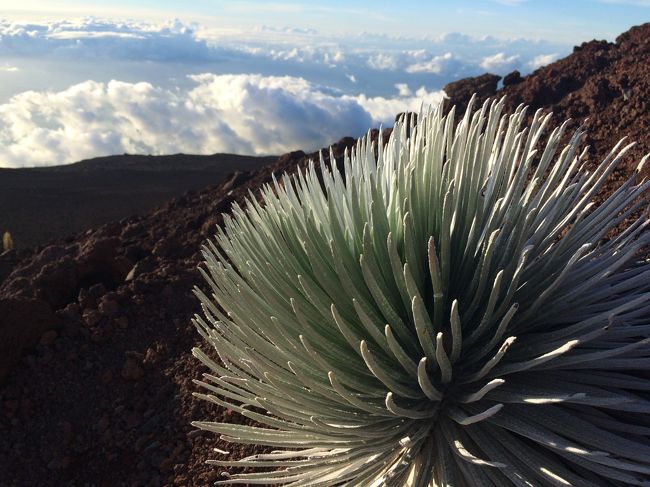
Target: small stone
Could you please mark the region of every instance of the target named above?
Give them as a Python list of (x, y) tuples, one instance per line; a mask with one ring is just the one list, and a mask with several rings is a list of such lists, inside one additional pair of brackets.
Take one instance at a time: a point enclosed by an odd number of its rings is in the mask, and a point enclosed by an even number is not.
[(158, 360), (158, 355), (154, 349), (150, 348), (148, 348), (145, 353), (145, 356), (143, 361), (143, 365), (146, 367), (150, 367), (153, 365), (155, 365)]
[(69, 303), (61, 312), (62, 317), (75, 321), (81, 320), (80, 309), (78, 303)]
[(169, 459), (175, 460), (180, 456), (184, 449), (185, 448), (182, 443), (177, 443), (176, 446), (169, 455)]
[(93, 332), (92, 332), (90, 336), (91, 341), (94, 343), (102, 343), (106, 341), (107, 337), (105, 333), (101, 330), (97, 330)]
[(88, 290), (88, 294), (91, 299), (97, 300), (107, 292), (106, 288), (103, 283), (99, 283), (92, 285)]
[(128, 223), (123, 229), (121, 233), (121, 239), (128, 239), (133, 238), (146, 233), (146, 229), (141, 224), (135, 223)]
[(169, 255), (172, 249), (172, 245), (170, 241), (165, 239), (166, 240), (161, 240), (157, 242), (154, 246), (152, 250), (152, 255), (159, 257), (165, 257)]
[(92, 309), (86, 309), (83, 313), (83, 317), (84, 321), (88, 327), (93, 327), (99, 323), (102, 319), (102, 315), (99, 311)]
[(78, 297), (78, 301), (81, 308), (86, 308), (89, 304), (89, 299), (90, 301), (89, 295), (87, 289), (83, 288), (79, 291)]
[(119, 304), (115, 300), (103, 298), (100, 302), (98, 307), (98, 311), (105, 316), (110, 317), (114, 317), (118, 316), (119, 312)]
[(144, 371), (138, 362), (134, 357), (127, 355), (124, 364), (121, 374), (124, 379), (133, 380), (137, 381), (141, 379), (144, 375)]
[[(174, 479), (174, 481), (173, 485), (186, 485), (188, 481), (188, 477), (185, 475), (176, 475)], [(175, 469), (176, 471), (176, 467), (175, 465)]]
[(54, 330), (49, 330), (42, 334), (40, 338), (40, 345), (47, 347), (53, 344), (54, 342), (58, 337), (58, 332)]
[(117, 327), (121, 329), (125, 329), (128, 327), (129, 321), (127, 317), (126, 316), (122, 316), (114, 320)]

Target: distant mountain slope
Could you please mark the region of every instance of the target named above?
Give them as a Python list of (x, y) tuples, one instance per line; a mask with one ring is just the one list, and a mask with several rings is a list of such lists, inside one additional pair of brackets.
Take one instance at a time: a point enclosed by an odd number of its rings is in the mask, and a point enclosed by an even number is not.
[(259, 157), (218, 154), (202, 156), (178, 154), (165, 156), (120, 155), (91, 159), (68, 165), (25, 169), (0, 169), (0, 232), (10, 231), (17, 246), (23, 248), (71, 235), (87, 228), (95, 227), (111, 221), (146, 212), (175, 196), (213, 184), (218, 184), (229, 174), (235, 171), (251, 171), (275, 161), (275, 156)]

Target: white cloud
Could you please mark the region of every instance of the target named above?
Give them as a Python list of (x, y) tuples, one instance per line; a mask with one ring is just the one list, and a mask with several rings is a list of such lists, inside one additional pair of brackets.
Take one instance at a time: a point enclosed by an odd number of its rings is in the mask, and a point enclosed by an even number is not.
[(218, 58), (219, 49), (209, 48), (206, 41), (197, 37), (195, 31), (196, 26), (185, 24), (177, 20), (156, 24), (130, 20), (124, 21), (116, 21), (88, 18), (76, 20), (63, 20), (29, 24), (12, 22), (0, 18), (0, 54), (11, 55), (46, 56), (61, 59), (98, 58), (179, 61), (206, 60)]
[(287, 61), (297, 63), (308, 63), (323, 64), (331, 66), (335, 66), (345, 60), (345, 53), (337, 47), (327, 46), (296, 46), (288, 48), (267, 48), (256, 46), (255, 47), (249, 46), (234, 47), (236, 52), (246, 52), (259, 57), (265, 57), (277, 61)]
[(433, 57), (428, 60), (412, 64), (406, 67), (406, 72), (411, 73), (430, 73), (439, 74), (443, 72), (453, 59), (452, 53), (448, 52), (445, 54)]
[(407, 83), (398, 83), (394, 85), (396, 86), (395, 87), (398, 91), (399, 96), (402, 97), (408, 97), (412, 96), (412, 92)]
[(191, 77), (196, 85), (186, 92), (163, 89), (146, 82), (132, 83), (113, 81), (106, 83), (87, 81), (58, 92), (23, 92), (0, 107), (0, 166), (9, 167), (48, 165), (67, 163), (94, 156), (126, 152), (160, 154), (181, 152), (200, 153), (229, 152), (245, 154), (278, 154), (299, 148), (307, 150), (325, 146), (345, 135), (359, 136), (380, 123), (391, 125), (397, 112), (418, 110), (422, 102), (433, 103), (442, 98), (442, 92), (430, 92), (422, 87), (413, 93), (405, 86), (393, 97), (368, 97), (363, 94), (352, 96), (294, 77), (267, 77), (259, 75), (226, 75), (202, 74)]
[(11, 65), (7, 63), (3, 63), (5, 64), (0, 65), (0, 72), (10, 73), (14, 73), (19, 71), (19, 68), (15, 66)]
[(367, 58), (366, 65), (371, 68), (375, 70), (385, 71), (388, 70), (393, 70), (397, 69), (398, 65), (398, 56), (394, 54), (382, 53), (378, 53), (371, 55)]
[(276, 27), (263, 25), (254, 30), (261, 32), (266, 32), (287, 34), (310, 35), (317, 35), (318, 31), (314, 29), (308, 28), (300, 28), (287, 26), (281, 27)]
[(550, 54), (542, 54), (535, 57), (530, 61), (526, 64), (533, 70), (534, 70), (551, 63), (557, 60), (561, 56), (557, 53), (552, 53)]
[(138, 39), (144, 39), (144, 36), (138, 35), (134, 33), (122, 32), (89, 31), (85, 32), (71, 31), (62, 31), (60, 32), (54, 32), (48, 35), (48, 39), (61, 40), (76, 40), (96, 38), (107, 38)]
[[(303, 77), (314, 82), (324, 82), (342, 89), (350, 88), (348, 74), (363, 82), (365, 91), (388, 96), (396, 83), (422, 84), (428, 74), (434, 75), (426, 80), (437, 88), (454, 79), (481, 74), (495, 53), (508, 53), (519, 57), (518, 66), (525, 69), (536, 56), (552, 52), (569, 52), (571, 47), (540, 41), (486, 37), (479, 38), (457, 33), (425, 37), (405, 37), (373, 34), (345, 35), (326, 35), (310, 29), (263, 27), (246, 31), (230, 28), (208, 28), (198, 24), (188, 24), (176, 20), (160, 23), (85, 18), (29, 23), (0, 20), (0, 56), (7, 56), (26, 75), (22, 80), (33, 79), (33, 86), (16, 85), (16, 89), (43, 89), (47, 86), (59, 89), (89, 79), (107, 82), (111, 79), (145, 80), (160, 85), (166, 84), (155, 71), (163, 72), (168, 78), (172, 65), (178, 78), (199, 72), (281, 74)], [(51, 72), (50, 83), (38, 85), (41, 71), (30, 73), (14, 58), (34, 63), (41, 60), (55, 69), (69, 62), (60, 78), (65, 78), (66, 83), (56, 84), (57, 72)], [(7, 93), (9, 89), (0, 87), (0, 93)], [(71, 73), (76, 73), (76, 80), (70, 79)]]
[(386, 97), (368, 97), (362, 94), (356, 97), (357, 102), (367, 110), (375, 121), (383, 123), (386, 126), (392, 126), (396, 115), (403, 112), (419, 112), (422, 107), (426, 108), (442, 101), (444, 94), (442, 91), (428, 91), (426, 88), (422, 87), (413, 92), (405, 86), (398, 86), (399, 96), (390, 98)]
[(500, 52), (493, 55), (484, 57), (480, 65), (481, 67), (490, 72), (498, 74), (505, 74), (511, 71), (517, 67), (519, 63), (520, 56), (518, 55), (507, 56), (504, 52)]

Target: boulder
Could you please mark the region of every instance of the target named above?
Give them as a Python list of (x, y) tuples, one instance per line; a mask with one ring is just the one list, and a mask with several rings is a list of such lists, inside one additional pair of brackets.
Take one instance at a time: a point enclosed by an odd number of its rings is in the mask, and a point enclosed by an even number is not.
[(497, 85), (501, 77), (493, 74), (486, 73), (476, 77), (471, 77), (447, 84), (443, 89), (449, 100), (448, 106), (456, 106), (456, 114), (459, 115), (464, 113), (472, 96), (476, 94), (477, 98), (475, 108), (491, 97), (495, 95), (497, 91)]
[(518, 70), (514, 70), (514, 71), (506, 75), (503, 79), (503, 86), (512, 86), (521, 83), (523, 80), (519, 71)]

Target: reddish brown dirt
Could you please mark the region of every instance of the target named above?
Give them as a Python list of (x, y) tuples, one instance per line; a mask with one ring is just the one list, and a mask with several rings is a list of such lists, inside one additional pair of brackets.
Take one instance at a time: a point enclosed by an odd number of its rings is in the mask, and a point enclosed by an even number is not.
[[(604, 158), (610, 149), (623, 137), (638, 143), (622, 162), (616, 178), (611, 179), (609, 189), (626, 178), (644, 155), (650, 152), (650, 23), (630, 29), (618, 37), (615, 43), (594, 40), (575, 47), (571, 55), (539, 69), (518, 81), (516, 72), (504, 78), (504, 87), (497, 92), (491, 89), (497, 82), (486, 76), (465, 79), (446, 85), (445, 90), (451, 97), (451, 102), (464, 107), (473, 93), (478, 93), (478, 103), (494, 95), (506, 96), (506, 107), (511, 111), (521, 104), (529, 106), (528, 113), (530, 117), (539, 108), (553, 112), (553, 125), (557, 125), (568, 119), (572, 119), (571, 130), (582, 124), (586, 131), (585, 144), (591, 147), (589, 153), (594, 162)], [(643, 173), (650, 176), (649, 163)]]
[[(0, 387), (0, 486), (110, 486), (207, 485), (219, 478), (220, 469), (204, 465), (204, 460), (218, 455), (211, 448), (230, 449), (234, 459), (254, 449), (224, 444), (213, 436), (194, 431), (189, 422), (198, 419), (242, 421), (230, 411), (215, 407), (193, 398), (194, 380), (205, 370), (190, 354), (191, 347), (201, 344), (189, 320), (199, 310), (191, 288), (201, 283), (196, 269), (201, 260), (197, 249), (221, 221), (221, 213), (269, 180), (273, 172), (292, 171), (309, 158), (302, 152), (282, 155), (275, 164), (254, 173), (238, 173), (225, 183), (177, 198), (149, 214), (112, 223), (38, 250), (0, 255), (0, 271), (8, 275), (0, 285), (0, 308), (12, 311), (0, 315), (0, 371), (4, 385)], [(521, 102), (555, 111), (558, 119), (591, 117), (587, 125), (594, 160), (602, 157), (619, 137), (626, 135), (640, 142), (606, 190), (631, 173), (641, 155), (650, 151), (650, 99), (650, 24), (621, 35), (615, 44), (593, 42), (577, 47), (572, 55), (503, 88), (510, 109)], [(333, 147), (337, 157), (355, 141), (347, 137)], [(19, 360), (19, 349), (28, 349)], [(471, 93), (471, 79), (464, 84)]]

